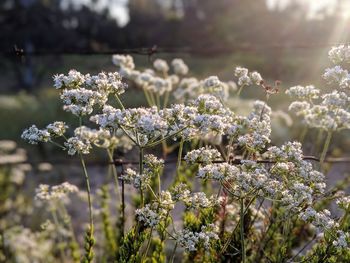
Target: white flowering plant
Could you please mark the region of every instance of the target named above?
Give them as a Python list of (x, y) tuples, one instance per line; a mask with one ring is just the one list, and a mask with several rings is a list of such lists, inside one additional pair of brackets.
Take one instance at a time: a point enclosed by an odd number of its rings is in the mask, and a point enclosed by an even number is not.
[[(218, 77), (212, 76), (202, 80), (187, 76), (190, 70), (182, 59), (174, 59), (169, 65), (165, 60), (155, 59), (152, 69), (137, 70), (131, 56), (114, 55), (112, 59), (119, 72), (97, 74), (93, 76), (72, 70), (66, 75), (62, 74), (54, 76), (54, 86), (60, 93), (64, 109), (77, 117), (78, 126), (74, 128), (57, 121), (42, 129), (32, 126), (23, 132), (22, 138), (33, 144), (45, 142), (53, 143), (72, 156), (78, 156), (82, 165), (88, 199), (88, 225), (81, 245), (84, 251), (80, 257), (79, 248), (68, 254), (69, 246), (61, 246), (61, 257), (73, 262), (185, 262), (350, 262), (349, 214), (350, 210), (349, 197), (339, 191), (344, 185), (330, 189), (325, 184), (324, 163), (331, 135), (336, 131), (349, 128), (349, 102), (347, 81), (348, 73), (339, 66), (326, 70), (325, 77), (328, 82), (338, 84), (340, 89), (323, 95), (313, 86), (298, 86), (290, 88), (287, 93), (297, 99), (290, 107), (310, 127), (328, 132), (324, 150), (321, 155), (321, 165), (316, 165), (304, 156), (302, 143), (294, 141), (276, 147), (271, 140), (271, 116), (274, 110), (267, 104), (269, 96), (279, 92), (279, 81), (269, 87), (259, 73), (239, 66), (233, 71), (238, 83), (220, 81)], [(89, 170), (86, 164), (86, 155), (92, 154), (96, 148), (105, 149), (108, 159), (111, 183), (103, 186), (97, 191), (90, 186)], [(244, 88), (254, 86), (262, 88), (266, 94), (266, 101), (255, 101), (250, 113), (242, 116), (225, 105), (230, 93), (238, 97)], [(79, 192), (75, 186), (65, 183), (58, 186), (39, 185), (35, 197), (42, 202), (62, 207), (69, 198), (68, 194)], [(126, 108), (121, 97), (127, 88), (122, 78), (142, 89), (149, 106)], [(122, 170), (117, 169), (115, 159), (122, 159), (116, 153), (117, 148), (132, 149), (138, 152), (138, 161), (121, 162)], [(349, 47), (344, 46), (331, 49), (330, 56), (333, 63), (349, 63)], [(337, 214), (332, 214), (329, 209), (329, 203), (337, 204)], [(161, 147), (164, 159), (154, 156)], [(117, 204), (117, 211), (112, 214), (110, 203)], [(176, 166), (172, 165), (172, 156), (177, 156)], [(117, 107), (110, 105), (113, 98), (117, 103)], [(132, 198), (126, 198), (126, 191), (131, 192)], [(79, 240), (71, 239), (79, 247)], [(10, 240), (17, 240), (13, 233)], [(55, 258), (59, 262), (58, 255), (50, 255)], [(57, 214), (61, 210), (52, 209)]]

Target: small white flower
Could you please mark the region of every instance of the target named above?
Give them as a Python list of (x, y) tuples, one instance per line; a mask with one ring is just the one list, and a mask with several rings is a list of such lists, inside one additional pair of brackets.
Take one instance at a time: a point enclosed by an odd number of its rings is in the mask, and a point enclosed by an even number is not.
[(215, 149), (213, 149), (206, 147), (202, 147), (202, 148), (194, 150), (193, 149), (190, 153), (189, 151), (184, 158), (186, 162), (191, 164), (198, 163), (208, 164), (217, 159), (221, 157), (221, 155), (219, 151)]
[(263, 80), (263, 79), (260, 74), (261, 73), (259, 73), (255, 71), (251, 73), (250, 74), (250, 78), (253, 83), (257, 85), (260, 85)]
[(176, 58), (171, 63), (172, 66), (175, 73), (175, 74), (180, 75), (185, 75), (187, 74), (189, 70), (187, 65), (186, 65), (182, 59)]
[(126, 68), (131, 70), (135, 68), (135, 65), (133, 59), (130, 55), (113, 55), (112, 58), (112, 62), (117, 66)]
[(23, 131), (21, 138), (27, 141), (32, 144), (36, 144), (39, 142), (45, 142), (49, 141), (50, 137), (50, 134), (46, 129), (42, 130), (38, 129), (35, 125), (32, 125), (31, 127)]
[(164, 73), (168, 72), (169, 71), (169, 67), (166, 61), (161, 59), (156, 59), (153, 64), (154, 68), (158, 71)]
[(153, 210), (149, 204), (148, 203), (145, 207), (138, 209), (136, 209), (136, 217), (138, 221), (143, 223), (145, 227), (154, 227), (158, 225), (161, 219), (160, 215), (155, 211)]

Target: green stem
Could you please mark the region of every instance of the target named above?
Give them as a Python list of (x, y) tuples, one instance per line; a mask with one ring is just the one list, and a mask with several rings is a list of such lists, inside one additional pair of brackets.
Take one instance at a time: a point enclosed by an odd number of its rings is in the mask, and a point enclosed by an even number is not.
[(239, 97), (244, 86), (243, 84), (239, 89), (237, 93), (236, 94), (237, 97)]
[(62, 149), (63, 150), (67, 149), (62, 145), (51, 140), (49, 140), (49, 142), (58, 147)]
[(154, 93), (150, 91), (149, 93), (150, 97), (150, 99), (153, 105), (156, 105), (156, 101), (154, 95)]
[(148, 104), (150, 107), (153, 106), (152, 102), (149, 95), (147, 90), (144, 88), (143, 87), (144, 94)]
[(168, 91), (166, 91), (164, 97), (164, 101), (163, 108), (166, 108), (168, 103), (169, 99), (170, 92)]
[(83, 160), (82, 154), (80, 154), (80, 158), (83, 169), (84, 174), (85, 176), (86, 184), (86, 188), (88, 196), (88, 200), (89, 214), (89, 218), (90, 228), (92, 231), (93, 227), (93, 214), (92, 209), (91, 192), (89, 178), (86, 167), (84, 159)]
[(180, 170), (182, 158), (182, 154), (183, 150), (184, 140), (182, 136), (179, 147), (178, 156), (176, 170), (176, 174), (178, 175)]
[(176, 242), (173, 250), (170, 262), (173, 263), (175, 258), (176, 251), (178, 243)]
[[(143, 170), (143, 165), (144, 153), (144, 149), (141, 147), (139, 147), (139, 172), (142, 177), (144, 171)], [(144, 205), (144, 198), (142, 186), (143, 187), (142, 182), (141, 181), (140, 193), (141, 199), (141, 207), (145, 206)]]
[(322, 144), (321, 145), (322, 141), (323, 133), (324, 131), (321, 129), (320, 128), (317, 135), (316, 144), (314, 146), (317, 152), (319, 150)]
[(117, 196), (117, 206), (118, 208), (121, 200), (121, 196), (119, 188), (119, 184), (117, 172), (114, 162), (113, 156), (114, 150), (112, 149), (107, 149), (107, 153), (108, 153), (109, 160), (112, 164), (111, 163), (112, 172), (115, 182), (115, 188)]
[(137, 141), (134, 140), (127, 132), (124, 127), (120, 125), (119, 127), (120, 127), (128, 138), (136, 145), (138, 145)]
[(308, 131), (308, 126), (305, 126), (303, 129), (302, 133), (300, 135), (300, 140), (298, 140), (302, 143), (303, 143), (305, 138)]
[(141, 263), (142, 261), (143, 263), (144, 258), (147, 257), (147, 256), (150, 246), (152, 238), (152, 236), (153, 226), (150, 231), (150, 235), (148, 240), (145, 252), (143, 256), (142, 257)]
[(244, 201), (243, 197), (240, 201), (240, 229), (241, 245), (242, 263), (245, 263), (246, 261), (245, 243), (244, 238)]
[(157, 92), (156, 96), (157, 106), (158, 110), (160, 110), (160, 96)]
[(332, 136), (332, 132), (328, 131), (325, 143), (323, 149), (320, 159), (321, 166), (323, 164), (326, 156), (327, 151), (329, 147)]
[(161, 185), (160, 172), (157, 173), (158, 183), (158, 194), (162, 193), (161, 192)]
[(125, 110), (125, 108), (118, 95), (115, 95), (117, 101), (119, 105), (122, 110)]
[(166, 140), (169, 138), (170, 138), (178, 134), (187, 128), (188, 127), (185, 127), (176, 132), (168, 135), (157, 141), (146, 145), (145, 147), (149, 148), (153, 147)]

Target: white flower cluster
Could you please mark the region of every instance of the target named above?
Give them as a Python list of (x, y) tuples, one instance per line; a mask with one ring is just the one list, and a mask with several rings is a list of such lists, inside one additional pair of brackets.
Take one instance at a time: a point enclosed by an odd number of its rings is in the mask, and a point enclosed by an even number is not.
[(35, 198), (38, 200), (43, 201), (61, 200), (65, 200), (69, 194), (74, 193), (78, 193), (79, 191), (77, 187), (67, 182), (62, 183), (62, 184), (50, 187), (49, 185), (44, 184), (40, 184), (38, 188), (35, 190), (36, 194)]
[(208, 198), (206, 194), (203, 192), (196, 192), (190, 193), (192, 192), (188, 189), (186, 185), (182, 184), (178, 184), (173, 188), (172, 193), (172, 199), (175, 201), (180, 201), (184, 202), (184, 203), (188, 209), (193, 209), (208, 208), (213, 207), (219, 204), (219, 199), (218, 201), (216, 197), (212, 196)]
[(217, 164), (210, 164), (203, 166), (200, 167), (197, 174), (197, 177), (203, 179), (209, 179), (221, 181), (224, 180), (230, 180), (234, 178), (238, 175), (240, 171), (239, 170), (236, 166), (230, 165), (227, 163), (221, 163)]
[[(145, 145), (149, 142), (156, 139), (168, 135), (168, 127), (167, 123), (160, 115), (156, 107), (146, 108), (135, 108), (122, 110), (113, 108), (107, 104), (103, 109), (103, 113), (92, 116), (90, 120), (103, 127), (121, 128), (140, 145)], [(137, 131), (137, 134), (134, 132)]]
[(263, 80), (263, 79), (259, 73), (255, 71), (253, 72), (249, 72), (248, 69), (241, 67), (236, 67), (234, 73), (234, 74), (238, 79), (238, 85), (241, 86), (248, 86), (252, 84), (259, 85), (260, 85)]
[[(329, 132), (338, 131), (350, 128), (350, 99), (349, 95), (350, 77), (348, 70), (344, 69), (339, 65), (337, 65), (332, 68), (327, 68), (323, 76), (329, 84), (334, 84), (339, 86), (340, 90), (335, 90), (331, 92), (320, 95), (320, 92), (312, 86), (308, 86), (304, 87), (300, 86), (290, 88), (286, 93), (299, 100), (294, 102), (289, 106), (289, 110), (294, 111), (296, 115), (301, 116), (308, 127), (321, 129)], [(329, 52), (329, 57), (335, 64), (345, 62), (349, 62), (349, 46), (343, 46), (335, 47)]]
[(196, 149), (189, 152), (188, 152), (184, 158), (187, 163), (192, 164), (199, 163), (203, 164), (207, 164), (211, 163), (216, 160), (220, 158), (221, 156), (220, 152), (218, 150), (210, 148), (211, 147), (201, 147), (203, 148)]
[(64, 105), (63, 109), (77, 116), (81, 116), (91, 114), (93, 110), (93, 108), (96, 104), (100, 105), (104, 105), (107, 101), (108, 97), (99, 92), (79, 87), (75, 89), (66, 89), (62, 91), (61, 98)]
[(336, 222), (331, 218), (331, 214), (329, 210), (325, 209), (323, 211), (319, 212), (318, 212), (314, 209), (312, 207), (305, 208), (307, 209), (299, 214), (300, 218), (305, 221), (311, 221), (313, 225), (319, 229), (324, 231), (326, 230), (330, 230), (333, 228), (338, 226)]
[(137, 189), (142, 189), (146, 188), (149, 183), (150, 185), (150, 179), (151, 181), (150, 174), (146, 173), (140, 174), (138, 173), (134, 170), (130, 168), (129, 168), (125, 170), (124, 174), (122, 174), (121, 179), (127, 184), (131, 184)]
[(164, 161), (163, 159), (159, 159), (155, 156), (151, 154), (146, 154), (144, 157), (144, 173), (148, 174), (155, 177), (163, 170), (164, 166)]
[(349, 208), (350, 202), (350, 196), (345, 196), (337, 198), (336, 203), (340, 208), (345, 210), (345, 211)]
[(313, 225), (322, 233), (336, 233), (331, 236), (333, 240), (332, 245), (339, 249), (349, 249), (350, 241), (350, 237), (349, 233), (339, 229), (339, 224), (335, 220), (331, 218), (331, 214), (329, 210), (325, 209), (321, 212), (317, 212), (314, 208), (308, 207), (304, 211), (300, 213), (299, 217), (303, 220), (309, 222)]
[(211, 196), (209, 199), (204, 192), (195, 192), (188, 195), (184, 193), (181, 197), (180, 195), (180, 201), (183, 201), (188, 209), (197, 209), (208, 208), (216, 206), (218, 204), (217, 200), (215, 196)]
[(155, 69), (156, 70), (162, 73), (165, 73), (169, 71), (169, 67), (166, 61), (161, 59), (156, 59), (153, 64), (153, 65)]
[(99, 130), (91, 129), (85, 126), (81, 126), (76, 128), (74, 132), (74, 137), (69, 138), (64, 144), (68, 151), (68, 155), (73, 155), (77, 153), (82, 154), (89, 154), (93, 144), (99, 147), (104, 148), (114, 147), (114, 146), (118, 145), (119, 140), (115, 136), (111, 136), (111, 134), (108, 130), (99, 128)]
[(322, 95), (322, 100), (320, 104), (311, 104), (306, 101), (295, 101), (289, 106), (289, 110), (294, 111), (298, 116), (302, 116), (305, 122), (309, 127), (322, 129), (328, 131), (333, 131), (345, 129), (350, 129), (350, 98), (344, 92), (332, 91), (334, 92)]
[(344, 69), (340, 66), (338, 65), (331, 68), (328, 68), (326, 69), (324, 74), (323, 75), (324, 79), (330, 84), (338, 84), (341, 89), (348, 89), (350, 86), (350, 77), (349, 72), (345, 69)]
[(326, 179), (323, 174), (313, 169), (312, 164), (302, 159), (303, 155), (300, 142), (289, 142), (280, 147), (270, 147), (265, 155), (271, 159), (276, 161), (276, 164), (270, 170), (271, 175), (276, 178), (287, 178), (282, 180), (280, 185), (283, 185), (285, 188), (282, 193), (282, 200), (284, 204), (288, 205), (289, 208), (295, 211), (300, 211), (300, 205), (305, 204), (311, 205), (312, 203), (319, 193), (324, 193), (326, 185), (324, 180)]
[(47, 125), (46, 129), (39, 129), (34, 125), (33, 125), (29, 128), (24, 130), (21, 136), (21, 138), (27, 141), (32, 144), (36, 144), (39, 142), (48, 142), (51, 138), (56, 137), (62, 136), (65, 132), (67, 127), (64, 122), (55, 121), (54, 123)]
[(350, 235), (347, 231), (346, 234), (344, 231), (340, 230), (338, 230), (337, 233), (337, 239), (332, 242), (333, 245), (338, 248), (342, 249), (346, 248), (349, 249), (350, 239)]
[(186, 65), (182, 59), (176, 58), (177, 59), (173, 59), (173, 61), (171, 63), (172, 66), (175, 74), (180, 75), (184, 75), (188, 74), (189, 69), (187, 65)]
[(153, 155), (148, 154), (144, 156), (144, 169), (143, 174), (139, 174), (134, 170), (130, 168), (127, 168), (124, 173), (123, 175), (122, 173), (121, 179), (127, 184), (131, 184), (137, 189), (143, 189), (147, 187), (151, 182), (151, 178), (156, 176), (157, 174), (161, 172), (161, 169), (163, 169), (164, 164), (163, 160), (157, 158)]
[(263, 165), (257, 163), (253, 161), (242, 161), (242, 163), (239, 167), (240, 172), (234, 175), (231, 186), (230, 191), (238, 197), (242, 196), (247, 193), (255, 191), (257, 195), (264, 197), (276, 197), (281, 190), (281, 186), (279, 181), (270, 176), (270, 175)]
[(69, 70), (68, 75), (60, 74), (54, 76), (54, 87), (57, 89), (75, 89), (82, 88), (90, 90), (98, 91), (104, 95), (108, 96), (109, 93), (121, 94), (125, 92), (125, 85), (121, 81), (120, 75), (116, 72), (110, 72), (108, 73), (102, 72), (97, 75), (92, 75), (88, 74), (84, 75), (79, 72), (75, 70)]
[[(225, 108), (219, 100), (214, 95), (202, 94), (188, 106), (177, 104), (172, 105), (171, 108), (167, 108), (159, 110), (155, 106), (148, 108), (135, 108), (122, 110), (111, 107), (113, 106), (105, 105), (102, 113), (91, 117), (90, 120), (94, 122), (103, 128), (109, 128), (122, 129), (136, 144), (144, 146), (160, 138), (176, 134), (187, 139), (194, 136), (208, 136), (208, 134), (223, 135), (228, 129), (233, 121), (233, 114), (229, 109)], [(267, 114), (262, 114), (263, 117)]]
[(230, 91), (237, 91), (237, 86), (233, 81), (225, 82), (220, 81), (217, 76), (212, 76), (203, 80), (199, 80), (195, 78), (183, 78), (179, 83), (173, 94), (176, 100), (183, 101), (187, 98), (188, 99), (194, 99), (202, 94), (211, 94), (219, 98), (225, 102), (228, 98)]
[(68, 127), (64, 122), (57, 121), (51, 124), (47, 125), (46, 129), (49, 133), (51, 137), (59, 137), (63, 135)]
[(289, 96), (294, 97), (298, 99), (310, 100), (319, 98), (320, 90), (315, 88), (313, 85), (304, 86), (295, 86), (288, 89), (286, 92)]
[(157, 226), (160, 222), (168, 216), (170, 211), (174, 209), (175, 203), (172, 198), (172, 196), (170, 192), (166, 191), (162, 191), (159, 195), (159, 199), (152, 202), (154, 203), (148, 204), (144, 207), (136, 210), (136, 219), (140, 222), (142, 222), (145, 227), (153, 227)]
[(334, 64), (338, 64), (342, 62), (349, 63), (350, 61), (350, 46), (348, 45), (339, 45), (341, 46), (332, 47), (328, 54), (330, 59)]
[(152, 209), (150, 204), (148, 204), (144, 207), (139, 209), (136, 209), (136, 219), (144, 224), (144, 226), (149, 227), (154, 227), (158, 225), (161, 220), (161, 218), (160, 214)]
[(15, 262), (27, 263), (38, 262), (51, 262), (55, 260), (52, 256), (52, 253), (54, 246), (53, 240), (49, 240), (47, 231), (37, 232), (32, 232), (29, 228), (25, 228), (21, 226), (15, 226), (9, 229), (6, 229), (3, 235), (3, 239), (4, 245), (12, 255)]
[(54, 76), (54, 86), (58, 89), (62, 89), (61, 98), (64, 104), (64, 109), (78, 116), (89, 114), (91, 114), (95, 105), (103, 105), (107, 102), (109, 94), (122, 94), (125, 90), (125, 85), (121, 82), (121, 78), (118, 72), (110, 73), (106, 73), (102, 72), (97, 75), (92, 76), (89, 74), (84, 75), (74, 70), (70, 70), (67, 76), (62, 74)]
[(68, 75), (61, 74), (53, 76), (54, 82), (54, 86), (56, 89), (69, 88), (75, 88), (79, 87), (83, 84), (85, 80), (84, 75), (77, 71), (73, 69), (68, 72)]
[[(204, 80), (199, 80), (195, 78), (184, 78), (184, 76), (188, 74), (189, 69), (182, 59), (177, 58), (173, 59), (171, 63), (173, 74), (168, 75), (170, 68), (167, 62), (162, 59), (156, 59), (153, 63), (154, 70), (152, 69), (147, 69), (142, 72), (134, 69), (135, 67), (131, 56), (114, 55), (112, 59), (113, 63), (119, 67), (119, 73), (124, 77), (134, 82), (139, 87), (148, 92), (160, 95), (161, 96), (170, 91), (175, 90), (172, 94), (176, 100), (182, 102), (188, 99), (194, 99), (202, 94), (211, 94), (216, 96), (223, 100), (227, 100), (230, 90), (236, 91), (237, 87), (236, 84), (232, 81), (226, 83), (219, 80), (217, 76), (212, 76)], [(256, 76), (256, 72), (252, 75)]]
[(202, 226), (202, 228), (200, 232), (192, 232), (192, 231), (188, 229), (184, 229), (176, 233), (176, 242), (183, 247), (188, 251), (196, 251), (198, 248), (203, 247), (206, 249), (210, 249), (212, 242), (219, 239), (218, 235), (216, 233), (216, 227), (213, 225), (209, 225), (207, 226)]
[(21, 138), (27, 141), (32, 144), (36, 144), (39, 142), (46, 142), (50, 139), (50, 135), (48, 131), (46, 130), (41, 130), (36, 127), (36, 125), (33, 125), (29, 128), (24, 130), (21, 136)]
[(196, 113), (192, 121), (193, 126), (195, 126), (201, 136), (209, 133), (218, 134), (222, 134), (225, 132), (228, 123), (232, 122), (232, 117), (233, 113), (229, 109), (225, 108), (219, 100), (215, 96), (207, 94), (202, 94), (195, 100), (191, 101), (191, 106), (196, 108)]
[[(271, 128), (271, 122), (270, 118), (271, 112), (271, 108), (265, 103), (261, 101), (255, 101), (253, 106), (253, 110), (248, 117), (244, 119), (242, 135), (237, 138), (238, 144), (248, 149), (253, 151), (260, 150), (266, 147), (266, 145), (270, 142)], [(238, 127), (233, 129), (230, 126), (230, 134), (233, 130), (235, 132), (239, 129), (241, 129), (241, 125), (238, 122)], [(239, 122), (243, 119), (238, 119)]]
[(114, 55), (113, 54), (112, 59), (113, 64), (119, 67), (129, 68), (130, 69), (134, 69), (135, 67), (135, 65), (133, 59), (130, 55)]

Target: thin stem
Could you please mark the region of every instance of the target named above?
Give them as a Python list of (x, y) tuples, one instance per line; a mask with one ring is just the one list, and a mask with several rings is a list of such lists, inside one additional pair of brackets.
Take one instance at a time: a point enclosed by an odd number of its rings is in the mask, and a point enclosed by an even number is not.
[(179, 244), (176, 242), (173, 250), (170, 262), (173, 263), (175, 258), (177, 246)]
[(155, 104), (156, 106), (156, 101), (154, 95), (154, 93), (153, 92), (149, 92), (150, 98), (154, 106)]
[(122, 110), (125, 110), (125, 108), (118, 95), (116, 94), (115, 96), (117, 101), (119, 105)]
[(168, 91), (166, 91), (164, 97), (164, 101), (163, 108), (166, 108), (168, 103), (169, 99), (170, 92)]
[(112, 172), (115, 182), (115, 188), (117, 196), (117, 207), (120, 204), (121, 196), (119, 188), (119, 184), (117, 172), (114, 162), (113, 158), (113, 154), (114, 150), (112, 149), (107, 149), (107, 153), (108, 153), (109, 160), (112, 164), (111, 165)]
[(159, 202), (159, 198), (158, 197), (155, 193), (152, 188), (148, 183), (147, 186), (155, 199)]
[(148, 240), (145, 252), (143, 256), (142, 257), (141, 263), (142, 261), (143, 263), (144, 258), (147, 257), (147, 256), (150, 246), (152, 238), (152, 236), (153, 226), (150, 231), (150, 236)]
[(123, 238), (124, 236), (124, 232), (125, 216), (125, 191), (124, 182), (122, 179), (122, 199), (121, 216), (121, 222), (122, 220), (121, 225), (122, 223), (121, 228), (121, 233)]
[(309, 129), (308, 130), (308, 126), (305, 126), (303, 129), (301, 134), (300, 137), (299, 141), (303, 143), (305, 138), (307, 134)]
[(179, 174), (179, 172), (181, 165), (182, 156), (184, 141), (183, 137), (182, 136), (179, 147), (178, 156), (176, 170), (176, 174)]
[(240, 201), (240, 227), (241, 245), (242, 263), (245, 263), (246, 261), (245, 243), (244, 238), (244, 201), (243, 197)]
[(161, 105), (160, 100), (160, 96), (157, 92), (156, 97), (157, 105), (158, 111), (160, 108), (160, 103)]
[(62, 145), (51, 140), (49, 140), (49, 142), (58, 147), (62, 149), (63, 150), (67, 149)]
[(332, 132), (329, 131), (327, 134), (326, 140), (324, 145), (323, 149), (320, 159), (321, 166), (323, 164), (326, 156), (326, 154), (328, 150), (332, 136)]
[(157, 173), (158, 185), (158, 194), (162, 193), (161, 192), (161, 185), (160, 172)]
[(143, 87), (144, 94), (148, 104), (150, 107), (153, 106), (152, 102), (149, 95), (147, 90), (144, 88)]
[(90, 229), (92, 232), (93, 228), (93, 214), (92, 209), (91, 192), (89, 178), (86, 167), (85, 162), (82, 156), (82, 154), (80, 154), (80, 158), (83, 169), (83, 171), (85, 176), (86, 184), (86, 188), (88, 196), (88, 201), (89, 213)]
[(119, 127), (120, 127), (128, 138), (136, 145), (138, 145), (138, 144), (127, 132), (124, 127), (120, 125)]
[[(139, 172), (142, 177), (143, 173), (143, 165), (144, 153), (144, 149), (141, 147), (139, 147)], [(144, 199), (142, 187), (142, 181), (141, 184), (140, 190), (141, 202), (141, 207), (145, 206), (144, 205)]]
[(149, 144), (144, 147), (150, 148), (153, 147), (157, 145), (163, 141), (167, 140), (167, 139), (172, 137), (178, 134), (187, 128), (188, 127), (185, 127), (181, 129), (174, 133), (170, 134), (155, 142)]
[(322, 144), (322, 140), (323, 134), (324, 131), (321, 129), (320, 128), (317, 134), (316, 145), (315, 143), (313, 150), (314, 148), (317, 152), (318, 151)]
[(243, 84), (239, 89), (237, 93), (236, 94), (237, 97), (239, 97), (244, 86)]

